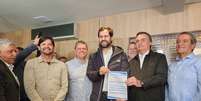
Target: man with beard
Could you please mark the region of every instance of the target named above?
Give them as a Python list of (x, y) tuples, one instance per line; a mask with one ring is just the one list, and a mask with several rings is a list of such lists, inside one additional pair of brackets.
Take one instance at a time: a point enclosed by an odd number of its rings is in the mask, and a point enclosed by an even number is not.
[(107, 100), (107, 96), (108, 88), (107, 90), (108, 72), (111, 71), (126, 71), (128, 67), (128, 62), (127, 57), (122, 48), (121, 48), (117, 46), (113, 46), (112, 43), (113, 31), (111, 28), (107, 27), (101, 27), (98, 32), (99, 46), (98, 50), (90, 56), (88, 64), (87, 73), (87, 75), (92, 82), (93, 84), (92, 93), (90, 97), (90, 101), (112, 101), (108, 99)]
[(39, 40), (39, 49), (41, 54), (39, 57), (32, 59), (28, 61), (25, 67), (24, 76), (24, 82), (25, 90), (28, 96), (31, 101), (63, 101), (67, 92), (68, 84), (67, 73), (67, 69), (64, 63), (58, 60), (54, 57), (54, 46), (55, 48), (54, 40), (50, 37), (44, 37)]

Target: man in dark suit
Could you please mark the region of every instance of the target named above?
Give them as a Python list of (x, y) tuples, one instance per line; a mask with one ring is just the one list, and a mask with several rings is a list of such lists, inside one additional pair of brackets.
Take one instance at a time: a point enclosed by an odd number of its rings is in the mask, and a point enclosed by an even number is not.
[(24, 89), (24, 84), (23, 80), (24, 74), (24, 70), (26, 62), (25, 60), (33, 51), (37, 50), (38, 45), (39, 41), (39, 39), (40, 39), (38, 35), (37, 35), (34, 40), (32, 44), (31, 44), (27, 47), (25, 49), (17, 47), (17, 54), (16, 59), (14, 65), (15, 69), (14, 67), (13, 71), (18, 78), (20, 83), (20, 101), (30, 101), (27, 96)]
[(139, 52), (137, 56), (131, 60), (130, 60), (129, 64), (130, 66), (129, 77), (127, 81), (128, 89), (128, 100), (131, 101), (164, 101), (165, 99), (165, 86), (167, 78), (167, 67), (168, 69), (167, 61), (165, 55), (151, 51), (151, 45), (152, 39), (150, 35), (146, 32), (138, 32), (136, 36), (136, 43), (138, 51)]
[(15, 44), (8, 40), (0, 40), (0, 101), (19, 101), (20, 97), (20, 92), (19, 94), (20, 89), (20, 85), (17, 77), (12, 70), (14, 66), (12, 65), (15, 61), (16, 55), (16, 48)]

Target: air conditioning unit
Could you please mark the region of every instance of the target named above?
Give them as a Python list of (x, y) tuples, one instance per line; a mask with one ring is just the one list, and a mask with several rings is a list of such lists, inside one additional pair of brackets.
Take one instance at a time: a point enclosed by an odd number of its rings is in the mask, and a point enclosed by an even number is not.
[(71, 38), (76, 38), (77, 34), (77, 27), (75, 23), (70, 23), (68, 24), (58, 25), (45, 27), (41, 28), (32, 29), (32, 34), (31, 36), (33, 40), (34, 38), (38, 33), (42, 34), (42, 36), (50, 36), (54, 38), (54, 39), (58, 39)]

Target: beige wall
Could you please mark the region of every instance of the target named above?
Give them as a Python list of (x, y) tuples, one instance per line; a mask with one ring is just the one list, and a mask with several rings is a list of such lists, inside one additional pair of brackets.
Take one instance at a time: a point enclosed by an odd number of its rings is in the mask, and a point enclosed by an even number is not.
[[(154, 34), (158, 34), (175, 32), (190, 31), (201, 30), (201, 3), (195, 3), (197, 4), (193, 4), (185, 6), (185, 8), (183, 12), (179, 12), (170, 14), (162, 14), (160, 9), (162, 8), (158, 7), (158, 8), (147, 9), (131, 12), (113, 15), (111, 16), (107, 16), (94, 18), (83, 21), (79, 21), (78, 24), (78, 38), (87, 42), (88, 43), (90, 52), (95, 51), (98, 45), (97, 38), (97, 31), (100, 26), (109, 26), (114, 29), (114, 39), (113, 43), (116, 45), (122, 46), (125, 50), (127, 48), (128, 38), (132, 36), (135, 36), (136, 33), (140, 31), (146, 31), (153, 35)], [(27, 45), (27, 42), (30, 42), (30, 28), (25, 29), (14, 32), (9, 33), (11, 34), (2, 34), (1, 33), (0, 38), (8, 38), (12, 40), (18, 41), (18, 45), (25, 46)], [(63, 55), (65, 56), (72, 57), (73, 53), (74, 44), (77, 40), (65, 40), (61, 41), (56, 41), (56, 50), (59, 55)]]

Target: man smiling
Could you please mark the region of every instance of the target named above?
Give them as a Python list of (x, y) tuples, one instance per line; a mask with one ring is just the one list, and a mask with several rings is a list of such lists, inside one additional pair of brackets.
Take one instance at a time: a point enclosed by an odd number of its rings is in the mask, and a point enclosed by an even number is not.
[(196, 39), (194, 35), (190, 33), (186, 32), (181, 32), (177, 37), (176, 46), (176, 50), (178, 55), (176, 59), (176, 62), (172, 63), (169, 67), (168, 74), (168, 83), (166, 91), (166, 101), (201, 101), (200, 97), (201, 95), (201, 58), (197, 56), (193, 53), (193, 51), (196, 45)]
[(25, 90), (28, 96), (31, 101), (63, 101), (67, 92), (68, 85), (67, 74), (67, 69), (64, 63), (58, 60), (54, 57), (54, 46), (55, 48), (54, 40), (50, 37), (43, 37), (45, 38), (41, 38), (39, 42), (39, 49), (41, 53), (42, 54), (38, 57), (28, 61), (25, 67), (24, 76), (24, 80)]

